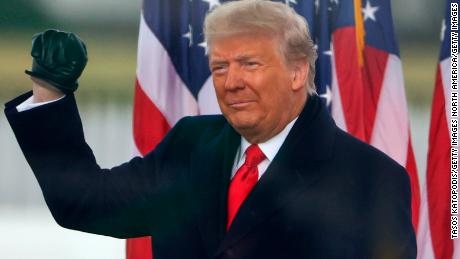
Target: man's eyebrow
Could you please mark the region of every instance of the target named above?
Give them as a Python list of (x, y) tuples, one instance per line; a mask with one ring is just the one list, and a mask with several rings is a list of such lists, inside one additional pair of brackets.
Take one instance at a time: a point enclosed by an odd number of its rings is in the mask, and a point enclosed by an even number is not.
[(240, 62), (243, 61), (248, 61), (246, 60), (252, 59), (257, 57), (256, 55), (244, 54), (242, 55), (240, 55), (236, 56), (235, 60)]
[(211, 59), (209, 63), (211, 65), (217, 65), (229, 63), (226, 60), (218, 58), (215, 59)]
[[(258, 57), (255, 55), (247, 54), (243, 54), (235, 57), (235, 60), (238, 62), (242, 62)], [(222, 58), (218, 58), (212, 58), (209, 63), (210, 65), (214, 65), (227, 64), (228, 62), (228, 61)]]

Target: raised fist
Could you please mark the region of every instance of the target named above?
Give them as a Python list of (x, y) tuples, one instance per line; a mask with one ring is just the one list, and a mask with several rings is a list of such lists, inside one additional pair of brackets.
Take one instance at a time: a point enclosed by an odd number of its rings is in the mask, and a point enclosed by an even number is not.
[(87, 51), (84, 42), (77, 36), (73, 33), (50, 29), (33, 36), (31, 55), (33, 59), (32, 67), (31, 71), (27, 70), (24, 72), (31, 76), (45, 81), (65, 93), (70, 93), (75, 91), (78, 86), (78, 79), (82, 73), (87, 63)]

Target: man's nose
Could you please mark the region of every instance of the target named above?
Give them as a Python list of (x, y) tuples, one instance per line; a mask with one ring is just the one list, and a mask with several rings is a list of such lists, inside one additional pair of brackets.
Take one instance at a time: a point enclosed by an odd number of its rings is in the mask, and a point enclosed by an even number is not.
[(231, 64), (228, 69), (224, 87), (226, 88), (224, 89), (231, 91), (239, 89), (244, 88), (243, 77), (243, 75), (240, 70), (238, 65), (232, 64)]

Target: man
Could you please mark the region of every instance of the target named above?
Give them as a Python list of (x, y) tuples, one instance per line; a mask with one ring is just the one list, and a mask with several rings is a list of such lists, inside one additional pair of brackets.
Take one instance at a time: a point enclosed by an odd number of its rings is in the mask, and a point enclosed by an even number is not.
[(21, 147), (40, 184), (46, 201), (57, 223), (64, 227), (92, 233), (122, 238), (153, 235), (154, 259), (171, 258), (415, 258), (416, 248), (411, 220), (409, 179), (404, 169), (384, 154), (338, 129), (315, 93), (313, 79), (316, 54), (305, 20), (284, 4), (258, 0), (225, 3), (206, 16), (205, 34), (209, 49), (209, 62), (218, 101), (223, 115), (188, 117), (179, 121), (160, 144), (144, 158), (137, 158), (111, 169), (101, 169), (84, 139), (81, 123), (72, 92), (76, 89), (76, 82), (86, 62), (86, 50), (83, 43), (72, 34), (55, 31), (48, 31), (35, 37), (32, 52), (34, 63), (32, 70), (33, 92), (20, 96), (6, 104), (5, 112)]

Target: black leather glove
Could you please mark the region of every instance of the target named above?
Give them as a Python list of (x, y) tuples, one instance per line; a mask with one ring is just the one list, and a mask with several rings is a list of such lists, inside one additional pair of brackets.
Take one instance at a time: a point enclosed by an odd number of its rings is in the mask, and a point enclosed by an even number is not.
[(51, 84), (65, 93), (70, 93), (75, 91), (78, 86), (78, 79), (82, 73), (87, 63), (87, 51), (84, 42), (72, 33), (50, 29), (46, 31), (33, 35), (31, 55), (33, 59), (32, 67), (31, 71), (27, 70), (24, 73), (43, 80)]

